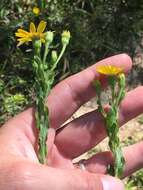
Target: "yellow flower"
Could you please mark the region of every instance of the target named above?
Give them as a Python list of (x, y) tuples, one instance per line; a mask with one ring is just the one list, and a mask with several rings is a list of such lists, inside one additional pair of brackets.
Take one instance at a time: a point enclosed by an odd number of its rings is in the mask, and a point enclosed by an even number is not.
[(62, 37), (62, 44), (64, 45), (68, 45), (69, 43), (70, 38), (71, 36), (69, 31), (65, 30), (64, 32), (63, 30)]
[(45, 33), (43, 33), (46, 27), (46, 23), (47, 24), (45, 21), (41, 21), (38, 26), (36, 30), (36, 28), (35, 24), (32, 22), (30, 23), (30, 27), (29, 32), (26, 31), (22, 29), (18, 29), (16, 33), (15, 34), (16, 37), (18, 37), (17, 41), (19, 42), (17, 46), (19, 46), (23, 44), (24, 43), (35, 40), (36, 39), (41, 40), (41, 42), (45, 43)]
[(34, 7), (33, 10), (33, 12), (37, 17), (40, 13), (40, 9), (38, 7)]
[(123, 69), (120, 67), (115, 66), (111, 65), (100, 65), (96, 67), (96, 71), (102, 74), (107, 75), (117, 75), (121, 73), (123, 73)]

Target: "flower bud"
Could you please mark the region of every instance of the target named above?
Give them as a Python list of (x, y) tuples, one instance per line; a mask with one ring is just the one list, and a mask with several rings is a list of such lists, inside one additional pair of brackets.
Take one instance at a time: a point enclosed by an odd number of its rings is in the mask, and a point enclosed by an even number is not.
[(25, 99), (24, 95), (20, 94), (15, 94), (13, 97), (14, 102), (18, 102), (16, 103), (20, 102), (19, 103), (24, 101)]
[(49, 44), (53, 42), (54, 34), (52, 31), (49, 31), (45, 33), (45, 39), (46, 43), (50, 43)]
[(71, 36), (69, 31), (63, 31), (62, 36), (62, 44), (64, 45), (68, 45), (69, 43), (69, 41)]
[(55, 63), (57, 61), (58, 57), (57, 52), (53, 50), (51, 54), (51, 58), (53, 63)]
[(39, 53), (41, 48), (42, 44), (41, 40), (35, 40), (34, 43), (34, 47), (36, 52)]
[(126, 83), (125, 76), (124, 72), (123, 74), (122, 72), (121, 75), (120, 73), (118, 77), (119, 79), (119, 83), (120, 87), (124, 87)]
[(38, 7), (34, 7), (32, 11), (33, 11), (33, 12), (37, 17), (40, 13), (40, 9)]

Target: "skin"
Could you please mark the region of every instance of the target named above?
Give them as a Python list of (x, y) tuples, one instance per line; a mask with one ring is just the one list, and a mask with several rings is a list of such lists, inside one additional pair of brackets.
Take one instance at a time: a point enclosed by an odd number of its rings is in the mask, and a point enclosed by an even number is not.
[[(95, 91), (92, 85), (92, 81), (100, 78), (103, 84), (103, 88), (107, 86), (106, 78), (101, 77), (96, 71), (96, 65), (109, 63), (123, 67), (125, 73), (129, 72), (132, 66), (131, 60), (126, 54), (121, 54), (103, 60), (83, 71), (66, 79), (57, 85), (52, 91), (47, 100), (50, 116), (50, 125), (51, 127), (48, 134), (48, 166), (39, 164), (37, 156), (37, 136), (38, 132), (35, 127), (34, 118), (34, 108), (30, 108), (11, 119), (0, 128), (0, 148), (1, 152), (0, 159), (0, 190), (7, 190), (68, 190), (120, 190), (124, 189), (122, 182), (119, 179), (106, 175), (107, 165), (113, 162), (112, 154), (109, 152), (103, 152), (97, 154), (85, 162), (86, 171), (84, 171), (78, 168), (77, 165), (72, 163), (72, 160), (90, 149), (100, 142), (106, 137), (106, 133), (101, 115), (96, 110), (86, 114), (61, 127), (72, 115), (80, 106), (96, 95)], [(120, 120), (119, 118), (120, 126), (143, 112), (143, 87), (139, 87), (129, 92), (128, 92), (120, 107)], [(125, 169), (123, 177), (127, 176), (139, 169), (143, 167), (143, 141), (123, 149), (126, 162)]]

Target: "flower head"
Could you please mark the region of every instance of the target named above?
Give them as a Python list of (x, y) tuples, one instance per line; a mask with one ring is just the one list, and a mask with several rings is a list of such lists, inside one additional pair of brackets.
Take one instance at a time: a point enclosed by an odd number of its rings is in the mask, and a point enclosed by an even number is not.
[(32, 21), (30, 24), (29, 32), (26, 31), (22, 29), (18, 29), (16, 33), (15, 34), (16, 37), (18, 37), (17, 41), (19, 42), (17, 46), (19, 46), (23, 44), (24, 43), (38, 39), (39, 40), (40, 38), (41, 42), (45, 43), (45, 33), (43, 33), (46, 27), (46, 23), (45, 21), (41, 21), (38, 26), (36, 30), (36, 26), (35, 25)]
[(45, 41), (49, 43), (52, 43), (54, 37), (54, 33), (51, 31), (49, 31), (45, 33)]
[(68, 45), (69, 44), (70, 36), (71, 38), (70, 32), (65, 30), (64, 32), (63, 30), (62, 37), (62, 44), (64, 45)]
[(115, 66), (111, 65), (101, 65), (96, 67), (96, 71), (102, 74), (107, 75), (117, 75), (121, 73), (123, 73), (123, 69), (120, 67)]
[(40, 13), (40, 9), (38, 7), (34, 7), (32, 11), (33, 11), (33, 12), (37, 17)]

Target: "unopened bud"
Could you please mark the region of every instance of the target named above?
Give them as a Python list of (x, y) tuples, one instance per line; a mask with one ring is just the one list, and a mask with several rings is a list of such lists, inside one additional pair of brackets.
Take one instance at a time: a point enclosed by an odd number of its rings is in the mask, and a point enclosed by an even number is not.
[(33, 12), (37, 17), (40, 13), (40, 9), (38, 7), (34, 7), (32, 11), (33, 11)]
[(45, 39), (46, 43), (50, 43), (49, 44), (53, 42), (54, 37), (54, 33), (51, 31), (49, 31), (45, 33)]
[(41, 48), (42, 44), (41, 40), (35, 40), (34, 43), (34, 47), (36, 52), (39, 53)]
[(15, 94), (13, 97), (14, 102), (18, 102), (16, 103), (20, 102), (23, 102), (25, 99), (24, 95), (20, 94)]
[(69, 41), (71, 36), (69, 31), (63, 31), (62, 36), (62, 44), (64, 45), (68, 45), (69, 43)]
[(51, 54), (52, 62), (55, 63), (57, 61), (58, 57), (57, 53), (54, 49)]
[(119, 74), (118, 78), (119, 76), (119, 83), (120, 87), (124, 87), (126, 83), (125, 76), (125, 75), (126, 74), (123, 73)]

